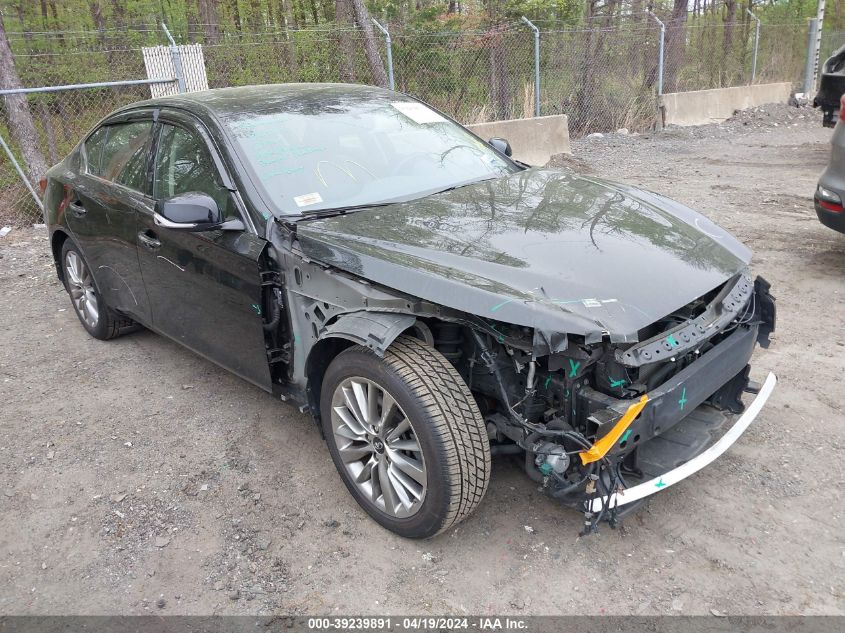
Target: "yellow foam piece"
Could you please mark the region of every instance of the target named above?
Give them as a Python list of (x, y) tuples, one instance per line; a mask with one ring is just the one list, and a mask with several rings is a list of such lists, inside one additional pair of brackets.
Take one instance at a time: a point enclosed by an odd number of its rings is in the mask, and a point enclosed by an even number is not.
[(603, 458), (607, 453), (616, 443), (625, 431), (645, 407), (648, 401), (648, 395), (644, 394), (639, 401), (631, 404), (627, 410), (609, 432), (595, 443), (589, 450), (579, 452), (579, 454), (584, 465), (597, 461)]

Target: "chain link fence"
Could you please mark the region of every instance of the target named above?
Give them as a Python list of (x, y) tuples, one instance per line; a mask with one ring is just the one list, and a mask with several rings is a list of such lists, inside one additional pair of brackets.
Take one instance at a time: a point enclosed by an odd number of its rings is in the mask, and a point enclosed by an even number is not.
[(845, 45), (845, 31), (823, 31), (822, 33), (819, 60), (819, 74), (825, 61), (825, 60), (831, 56), (837, 49)]
[(570, 136), (576, 137), (593, 132), (602, 132), (623, 128), (642, 130), (654, 126), (657, 110), (657, 95), (655, 87), (658, 58), (659, 28), (643, 23), (621, 28), (607, 28), (583, 30), (566, 30), (541, 27), (541, 115), (567, 114), (569, 118)]
[[(145, 79), (146, 75), (140, 45), (148, 43), (164, 43), (163, 34), (141, 29), (134, 31), (8, 34), (16, 68), (23, 86), (31, 88)], [(35, 128), (38, 148), (49, 166), (62, 159), (100, 119), (121, 106), (150, 97), (150, 88), (146, 85), (91, 88), (27, 94), (24, 97)], [(42, 221), (41, 211), (5, 154), (0, 156), (0, 226)], [(18, 148), (14, 143), (8, 113), (9, 100), (0, 98), (0, 135), (11, 145), (21, 167), (26, 169)], [(31, 179), (31, 183), (37, 190), (37, 179)]]
[[(219, 43), (203, 45), (209, 86), (213, 88), (258, 84), (299, 82), (337, 82), (370, 84), (375, 83), (365, 55), (364, 35), (360, 28), (286, 31), (257, 34), (244, 33), (236, 37), (228, 37)], [(385, 59), (383, 39), (377, 37), (381, 60)]]
[[(572, 137), (624, 128), (637, 132), (654, 128), (658, 120), (658, 56), (662, 32), (655, 17), (645, 13), (588, 22), (590, 28), (566, 28), (554, 23), (536, 23), (540, 31), (540, 115), (568, 114)], [(516, 22), (480, 30), (424, 31), (385, 25), (390, 33), (396, 89), (418, 97), (466, 124), (535, 116), (535, 85), (534, 33), (528, 24)], [(365, 33), (358, 27), (222, 34), (209, 41), (206, 31), (174, 34), (183, 43), (201, 42), (209, 88), (287, 82), (334, 82), (377, 83), (367, 56)], [(151, 27), (120, 31), (29, 34), (10, 34), (16, 69), (24, 86), (33, 87), (144, 79), (146, 74), (141, 47), (168, 45), (161, 27)], [(728, 25), (716, 20), (692, 19), (678, 25), (668, 15), (656, 17), (665, 22), (663, 88), (664, 93), (744, 85), (752, 82), (755, 29), (751, 18)], [(122, 105), (150, 97), (150, 86), (119, 86), (29, 94), (25, 99), (35, 126), (39, 149), (49, 165), (58, 162), (99, 119)], [(762, 24), (754, 82), (790, 81), (800, 86), (807, 52), (807, 24)], [(0, 160), (0, 226), (41, 221), (41, 212), (5, 155)], [(6, 100), (0, 101), (0, 133), (21, 160), (9, 124)], [(824, 33), (821, 60), (845, 40), (842, 33)], [(386, 37), (374, 28), (378, 55), (387, 69)]]
[(397, 89), (420, 98), (465, 124), (507, 119), (530, 117), (534, 115), (534, 42), (532, 32), (522, 24), (503, 26), (483, 31), (444, 33), (424, 33), (412, 31), (392, 31), (396, 84)]

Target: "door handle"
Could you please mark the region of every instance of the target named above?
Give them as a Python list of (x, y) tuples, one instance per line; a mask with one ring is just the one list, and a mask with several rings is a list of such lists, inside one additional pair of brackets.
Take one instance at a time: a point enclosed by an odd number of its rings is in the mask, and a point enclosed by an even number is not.
[(150, 235), (145, 232), (138, 232), (138, 238), (139, 242), (148, 249), (153, 250), (157, 249), (161, 246), (161, 242), (153, 236)]
[(76, 199), (71, 205), (71, 210), (74, 215), (78, 217), (84, 216), (87, 212), (82, 203), (80, 199)]

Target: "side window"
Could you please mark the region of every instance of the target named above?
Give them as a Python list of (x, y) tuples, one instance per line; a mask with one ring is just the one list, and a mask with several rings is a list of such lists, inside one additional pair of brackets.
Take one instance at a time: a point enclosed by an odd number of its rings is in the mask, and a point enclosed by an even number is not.
[(144, 177), (149, 148), (150, 135), (152, 122), (136, 122), (107, 126), (108, 133), (101, 151), (99, 176), (106, 179), (140, 191), (144, 190)]
[(85, 151), (88, 173), (97, 176), (102, 176), (101, 163), (102, 153), (109, 127), (104, 126), (95, 131), (88, 139), (85, 143)]
[(196, 134), (179, 127), (164, 124), (161, 129), (154, 172), (154, 198), (165, 199), (184, 193), (195, 192), (205, 193), (215, 200), (224, 217), (229, 218), (237, 215), (234, 211), (228, 190), (219, 184), (217, 170), (205, 142)]

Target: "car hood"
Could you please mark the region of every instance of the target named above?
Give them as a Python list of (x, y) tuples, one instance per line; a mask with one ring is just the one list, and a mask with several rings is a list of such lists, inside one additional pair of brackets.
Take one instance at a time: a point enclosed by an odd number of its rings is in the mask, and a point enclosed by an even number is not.
[(562, 171), (532, 168), (509, 176), (477, 183), (412, 201), (320, 219), (300, 221), (296, 230), (304, 255), (416, 297), (488, 319), (531, 327), (548, 332), (584, 335), (590, 343), (608, 334), (613, 341), (636, 341), (639, 330), (668, 315), (746, 269), (752, 253), (727, 232), (694, 211), (657, 194)]

